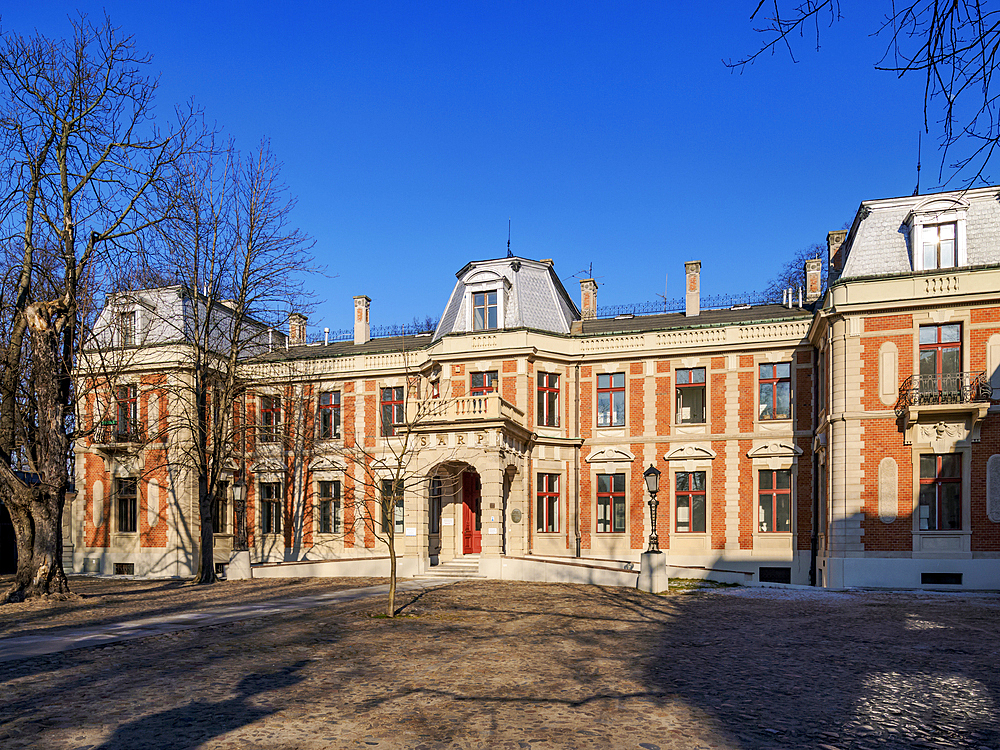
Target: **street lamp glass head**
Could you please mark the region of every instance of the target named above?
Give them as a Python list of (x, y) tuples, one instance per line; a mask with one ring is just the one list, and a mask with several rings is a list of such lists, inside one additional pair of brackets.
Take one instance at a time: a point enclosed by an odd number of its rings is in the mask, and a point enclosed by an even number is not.
[(651, 494), (655, 494), (658, 492), (660, 472), (651, 464), (647, 470), (643, 473), (648, 492)]
[(238, 503), (244, 501), (246, 494), (246, 484), (241, 480), (234, 482), (232, 487), (233, 497), (234, 501)]

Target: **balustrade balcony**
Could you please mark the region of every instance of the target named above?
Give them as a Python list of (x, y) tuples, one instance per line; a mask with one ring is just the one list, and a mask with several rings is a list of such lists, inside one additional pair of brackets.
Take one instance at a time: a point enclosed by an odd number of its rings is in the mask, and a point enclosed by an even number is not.
[(499, 393), (494, 392), (481, 395), (418, 400), (409, 401), (407, 411), (407, 421), (416, 428), (426, 425), (437, 427), (448, 424), (456, 423), (504, 421), (523, 427), (525, 423), (524, 412), (500, 397)]
[(121, 447), (132, 446), (146, 442), (145, 430), (139, 420), (127, 420), (121, 421), (112, 420), (103, 422), (94, 429), (92, 440), (95, 445), (110, 447)]

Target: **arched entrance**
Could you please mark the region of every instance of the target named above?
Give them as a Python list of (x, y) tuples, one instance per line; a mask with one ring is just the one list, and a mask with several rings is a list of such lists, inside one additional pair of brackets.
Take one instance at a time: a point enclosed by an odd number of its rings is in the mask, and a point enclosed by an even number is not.
[(462, 554), (473, 554), (480, 553), (482, 549), (482, 485), (479, 475), (474, 470), (470, 469), (462, 473), (462, 499), (463, 509)]

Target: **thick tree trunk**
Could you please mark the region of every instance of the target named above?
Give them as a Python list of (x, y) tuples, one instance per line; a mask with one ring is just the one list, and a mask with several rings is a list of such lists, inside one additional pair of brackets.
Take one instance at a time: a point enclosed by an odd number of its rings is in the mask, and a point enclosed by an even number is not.
[(28, 502), (21, 499), (8, 500), (6, 504), (14, 526), (18, 552), (18, 564), (14, 582), (4, 593), (1, 601), (5, 603), (22, 601), (34, 597), (55, 594), (64, 595), (70, 593), (68, 581), (62, 566), (62, 502), (59, 496), (39, 488), (28, 488), (17, 494), (29, 496)]
[(204, 476), (199, 481), (199, 524), (200, 528), (199, 541), (199, 565), (194, 584), (211, 584), (218, 581), (215, 571), (214, 558), (214, 531), (212, 527), (212, 502), (214, 498), (207, 493), (207, 482)]
[(68, 582), (62, 567), (62, 513), (69, 476), (67, 463), (69, 444), (65, 416), (68, 397), (68, 373), (60, 353), (59, 327), (52, 322), (54, 317), (67, 326), (65, 312), (61, 319), (53, 314), (53, 304), (38, 303), (29, 307), (27, 313), (28, 327), (31, 335), (32, 359), (37, 415), (36, 465), (39, 483), (27, 485), (19, 479), (6, 466), (0, 479), (5, 486), (8, 506), (15, 528), (19, 554), (18, 569), (14, 584), (4, 595), (4, 602), (20, 601), (31, 597), (69, 593)]

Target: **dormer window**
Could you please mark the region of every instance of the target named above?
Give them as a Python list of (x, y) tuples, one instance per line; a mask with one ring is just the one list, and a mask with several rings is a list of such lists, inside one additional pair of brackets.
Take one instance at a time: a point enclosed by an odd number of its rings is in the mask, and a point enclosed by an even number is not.
[(497, 329), (497, 291), (491, 291), (477, 292), (473, 294), (473, 330), (476, 331)]
[(929, 271), (967, 266), (966, 228), (967, 202), (951, 197), (933, 196), (911, 210), (905, 222), (909, 225), (910, 252), (914, 271)]
[(120, 346), (131, 346), (135, 344), (136, 319), (136, 314), (134, 310), (127, 310), (118, 313), (118, 325)]
[(937, 225), (925, 225), (921, 227), (921, 250), (924, 270), (953, 268), (957, 265), (956, 252), (956, 224), (951, 222)]

